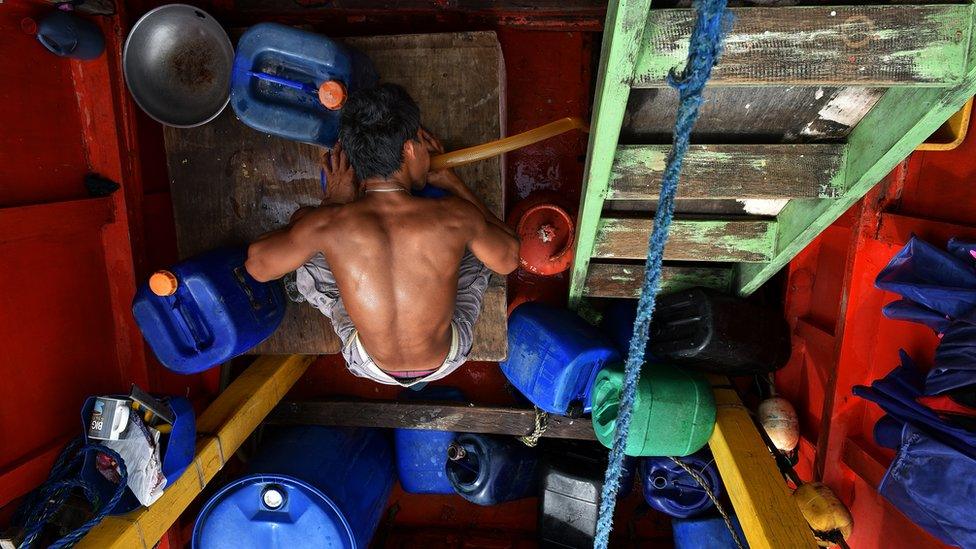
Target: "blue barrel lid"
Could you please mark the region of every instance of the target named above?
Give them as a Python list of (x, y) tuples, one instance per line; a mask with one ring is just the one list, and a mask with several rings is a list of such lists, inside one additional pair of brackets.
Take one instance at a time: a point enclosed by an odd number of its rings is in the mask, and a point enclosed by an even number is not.
[(269, 474), (256, 474), (243, 477), (222, 488), (206, 503), (198, 516), (193, 532), (192, 549), (213, 549), (284, 548), (291, 549), (314, 548), (358, 549), (350, 525), (333, 501), (322, 492), (303, 481), (287, 475)]

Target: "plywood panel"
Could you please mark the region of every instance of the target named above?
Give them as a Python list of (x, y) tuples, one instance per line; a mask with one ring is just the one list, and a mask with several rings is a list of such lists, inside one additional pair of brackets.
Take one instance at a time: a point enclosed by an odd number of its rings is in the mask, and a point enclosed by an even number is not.
[[(246, 244), (264, 233), (286, 224), (293, 211), (302, 205), (316, 205), (321, 201), (320, 148), (274, 137), (245, 127), (228, 108), (218, 119), (204, 126), (188, 129), (166, 128), (165, 134), (179, 249), (182, 258), (223, 245)], [(421, 107), (424, 125), (440, 136), (448, 149), (464, 147), (499, 138), (503, 132), (504, 69), (498, 40), (492, 32), (371, 37), (348, 39), (349, 43), (369, 54), (384, 80), (404, 85)], [(339, 342), (326, 318), (309, 306), (290, 304), (282, 325), (272, 337), (253, 351), (262, 354), (314, 353), (325, 354), (339, 352)], [(487, 293), (476, 331), (472, 360), (500, 360), (506, 355), (505, 278), (495, 277)], [(500, 162), (497, 158), (458, 169), (459, 176), (499, 215), (504, 204)]]

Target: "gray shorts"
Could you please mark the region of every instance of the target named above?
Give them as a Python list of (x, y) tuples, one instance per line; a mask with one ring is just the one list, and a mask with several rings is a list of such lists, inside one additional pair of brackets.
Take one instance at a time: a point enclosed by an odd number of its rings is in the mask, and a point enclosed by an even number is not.
[(331, 269), (321, 253), (317, 254), (296, 271), (296, 287), (308, 302), (329, 318), (342, 344), (342, 354), (350, 371), (357, 376), (367, 378), (383, 384), (406, 386), (438, 380), (450, 374), (466, 361), (472, 348), (474, 325), (479, 315), (483, 297), (489, 282), (491, 271), (468, 250), (460, 263), (455, 309), (452, 318), (452, 345), (444, 363), (428, 375), (407, 381), (391, 376), (379, 368), (360, 343), (357, 330), (353, 324), (344, 305)]

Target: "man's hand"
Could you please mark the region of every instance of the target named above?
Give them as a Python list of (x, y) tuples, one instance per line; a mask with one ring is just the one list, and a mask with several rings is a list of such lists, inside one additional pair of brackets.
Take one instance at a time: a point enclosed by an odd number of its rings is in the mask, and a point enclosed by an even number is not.
[(321, 159), (323, 175), (325, 183), (325, 195), (322, 204), (345, 204), (356, 200), (360, 193), (360, 185), (351, 166), (347, 155), (343, 149), (341, 143), (337, 143), (335, 147), (323, 153)]
[[(455, 188), (460, 183), (460, 179), (456, 175), (452, 169), (446, 169), (434, 170), (429, 171), (427, 175), (427, 183), (440, 188), (450, 191)], [(444, 148), (441, 142), (432, 134), (427, 130), (421, 127), (420, 136), (422, 141), (431, 157), (437, 156), (444, 153)]]

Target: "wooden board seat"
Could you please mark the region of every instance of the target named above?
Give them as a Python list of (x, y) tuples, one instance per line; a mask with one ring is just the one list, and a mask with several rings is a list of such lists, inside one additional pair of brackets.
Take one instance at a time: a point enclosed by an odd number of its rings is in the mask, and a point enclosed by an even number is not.
[[(223, 245), (244, 244), (286, 223), (293, 211), (302, 205), (317, 205), (321, 200), (320, 159), (323, 149), (271, 136), (248, 128), (227, 108), (216, 120), (195, 129), (165, 128), (165, 138), (179, 253), (184, 258)], [(350, 38), (345, 41), (369, 55), (383, 80), (403, 85), (420, 105), (424, 124), (441, 138), (448, 150), (470, 146), (503, 136), (504, 68), (499, 42), (493, 32), (478, 32)], [(329, 354), (339, 352), (339, 341), (326, 318), (307, 304), (289, 304), (285, 319), (275, 334), (252, 352), (263, 354)], [(494, 276), (486, 293), (481, 314), (476, 325), (471, 360), (503, 360), (507, 353), (506, 286), (504, 277)], [(500, 216), (504, 202), (500, 159), (496, 158), (458, 169), (459, 176)]]

